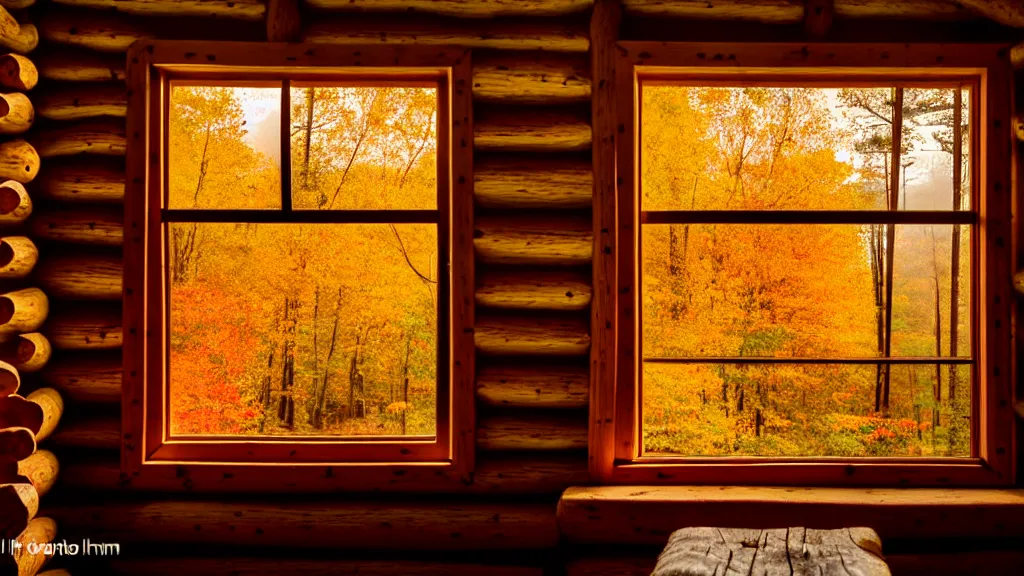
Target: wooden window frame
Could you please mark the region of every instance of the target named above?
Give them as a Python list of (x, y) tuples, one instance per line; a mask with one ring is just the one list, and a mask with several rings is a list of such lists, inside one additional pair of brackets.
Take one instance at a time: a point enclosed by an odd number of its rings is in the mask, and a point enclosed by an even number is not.
[[(942, 486), (1012, 485), (1015, 472), (1015, 420), (1012, 407), (1015, 367), (1011, 329), (1015, 303), (1011, 279), (1015, 245), (1013, 208), (1014, 164), (1011, 125), (1012, 75), (1007, 45), (676, 43), (625, 41), (617, 43), (614, 66), (614, 92), (608, 116), (595, 120), (594, 133), (615, 132), (616, 188), (605, 188), (613, 199), (595, 198), (595, 204), (615, 203), (617, 217), (615, 271), (595, 280), (595, 293), (605, 282), (611, 295), (603, 314), (615, 335), (614, 365), (592, 381), (592, 420), (607, 425), (592, 427), (590, 469), (593, 479), (610, 484), (685, 484)], [(972, 153), (976, 155), (972, 203), (977, 215), (972, 227), (972, 266), (979, 266), (972, 281), (976, 333), (971, 333), (978, 366), (972, 379), (972, 453), (970, 458), (684, 458), (644, 457), (640, 456), (639, 324), (637, 247), (639, 231), (639, 80), (663, 79), (692, 84), (785, 84), (842, 86), (883, 82), (907, 86), (941, 80), (976, 84), (972, 105), (978, 120), (972, 127)]]
[[(429, 483), (459, 482), (474, 469), (475, 433), (473, 309), (455, 304), (473, 300), (472, 116), (470, 51), (459, 47), (345, 46), (224, 42), (139, 41), (128, 52), (128, 100), (123, 309), (124, 326), (122, 424), (122, 471), (130, 476), (165, 477), (171, 466), (186, 478), (191, 470), (237, 475), (246, 473), (251, 487), (272, 490), (315, 478), (355, 489), (369, 489), (411, 474)], [(294, 223), (330, 223), (383, 222), (399, 211), (291, 210), (290, 177), (288, 115), (282, 113), (282, 207), (272, 210), (169, 210), (166, 206), (167, 119), (170, 81), (174, 80), (255, 83), (269, 80), (283, 88), (282, 112), (290, 82), (315, 82), (319, 85), (430, 85), (438, 88), (437, 143), (438, 209), (411, 211), (401, 221), (437, 223), (439, 260), (438, 415), (436, 434), (432, 440), (314, 436), (276, 437), (169, 436), (166, 323), (167, 310), (165, 228), (173, 221), (252, 221)]]

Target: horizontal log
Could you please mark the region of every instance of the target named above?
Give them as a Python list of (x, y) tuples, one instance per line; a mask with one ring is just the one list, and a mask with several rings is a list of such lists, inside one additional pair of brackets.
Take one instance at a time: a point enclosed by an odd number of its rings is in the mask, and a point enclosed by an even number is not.
[(118, 158), (82, 157), (69, 157), (49, 161), (45, 170), (34, 185), (34, 189), (43, 197), (65, 202), (123, 203), (125, 189), (125, 169), (123, 159)]
[(38, 249), (30, 239), (24, 236), (10, 236), (0, 239), (0, 279), (11, 279), (24, 278), (30, 274), (38, 259)]
[(507, 50), (543, 50), (549, 52), (585, 52), (590, 48), (586, 28), (578, 24), (490, 21), (468, 23), (420, 17), (413, 17), (399, 20), (392, 16), (381, 18), (354, 17), (349, 16), (337, 17), (330, 16), (317, 19), (304, 29), (302, 37), (304, 42), (331, 44), (361, 44), (366, 45), (393, 44), (435, 45)]
[(18, 54), (27, 54), (33, 51), (39, 45), (39, 32), (37, 28), (34, 24), (26, 23), (22, 23), (19, 32), (16, 36), (0, 36), (0, 45)]
[(573, 158), (569, 159), (493, 159), (480, 161), (474, 167), (474, 195), (479, 206), (489, 208), (555, 209), (569, 209), (590, 208), (593, 195), (593, 175), (591, 162)]
[(537, 152), (582, 151), (591, 149), (592, 133), (588, 115), (585, 110), (540, 109), (536, 110), (511, 110), (486, 107), (481, 110), (475, 110), (474, 125), (474, 149), (485, 151), (512, 151)]
[(27, 95), (20, 93), (0, 94), (0, 134), (20, 134), (29, 130), (34, 122), (35, 115), (33, 106)]
[(835, 15), (840, 18), (891, 19), (955, 21), (977, 19), (977, 14), (965, 8), (963, 3), (951, 2), (944, 0), (902, 0), (898, 1), (886, 0), (835, 0)]
[(372, 12), (399, 12), (428, 13), (467, 18), (491, 18), (503, 16), (553, 16), (583, 12), (593, 6), (594, 0), (519, 0), (515, 2), (504, 0), (306, 0), (306, 6), (318, 10), (359, 11)]
[(43, 371), (41, 375), (42, 379), (47, 385), (55, 387), (71, 401), (77, 403), (95, 403), (116, 404), (121, 401), (122, 369), (121, 356), (117, 353), (91, 353), (67, 353), (58, 355)]
[(563, 495), (558, 508), (559, 522), (563, 533), (571, 542), (591, 544), (644, 544), (662, 546), (670, 533), (680, 527), (721, 525), (721, 518), (743, 518), (743, 527), (754, 528), (813, 525), (821, 529), (862, 526), (876, 530), (883, 539), (961, 537), (983, 538), (992, 537), (1020, 538), (1024, 533), (1024, 524), (1019, 521), (1024, 509), (1024, 490), (920, 488), (908, 489), (686, 486), (654, 487), (605, 486), (601, 487), (571, 488)]
[(45, 417), (42, 406), (19, 395), (11, 395), (0, 399), (0, 428), (27, 428), (35, 435), (37, 442), (40, 440), (39, 435), (44, 423)]
[[(479, 455), (473, 475), (463, 478), (455, 478), (414, 466), (404, 469), (400, 475), (387, 470), (387, 477), (375, 477), (371, 474), (351, 476), (329, 472), (330, 468), (304, 467), (300, 470), (288, 466), (262, 468), (260, 475), (296, 493), (364, 492), (369, 491), (427, 493), (466, 493), (499, 495), (526, 494), (559, 494), (570, 486), (588, 483), (589, 475), (585, 456), (506, 453)], [(91, 455), (87, 460), (62, 462), (61, 490), (79, 492), (120, 492), (128, 491), (151, 492), (243, 493), (257, 493), (263, 491), (248, 479), (248, 473), (238, 467), (212, 470), (207, 467), (157, 466), (140, 477), (122, 474), (117, 452), (107, 455)]]
[(18, 22), (4, 6), (0, 3), (0, 35), (5, 36), (12, 36), (17, 35), (20, 31), (20, 26)]
[(33, 6), (36, 2), (36, 0), (0, 0), (0, 5), (10, 10), (19, 10)]
[[(87, 350), (92, 351), (114, 349), (119, 349), (122, 345), (122, 313), (120, 304), (105, 304), (91, 303), (87, 306), (63, 307), (58, 310), (52, 310), (48, 320), (43, 329), (53, 347), (59, 350)], [(95, 358), (96, 354), (90, 354), (86, 357)], [(119, 359), (115, 363), (121, 365)]]
[(38, 72), (33, 62), (24, 56), (12, 53), (0, 56), (0, 84), (4, 87), (16, 90), (25, 91), (31, 90), (38, 83)]
[(0, 359), (13, 366), (21, 373), (31, 373), (42, 369), (50, 359), (52, 352), (51, 345), (44, 335), (40, 333), (18, 334), (15, 339), (0, 343)]
[(32, 216), (30, 228), (34, 237), (57, 242), (110, 246), (120, 246), (123, 242), (123, 210), (118, 206), (113, 207), (94, 207), (70, 209), (52, 209), (44, 211), (38, 211)]
[(41, 388), (36, 390), (27, 396), (27, 400), (36, 404), (41, 408), (43, 415), (43, 421), (39, 430), (36, 434), (37, 442), (45, 439), (53, 433), (57, 426), (63, 414), (64, 408), (63, 400), (58, 392), (51, 388)]
[(588, 61), (580, 57), (542, 53), (536, 53), (529, 55), (514, 55), (502, 54), (477, 56), (473, 62), (473, 95), (476, 100), (484, 102), (498, 102), (514, 104), (541, 104), (550, 105), (577, 102), (589, 102), (591, 91)]
[(0, 184), (0, 225), (15, 225), (24, 222), (32, 212), (32, 203), (29, 194), (22, 184), (13, 180), (8, 180)]
[(40, 163), (40, 158), (34, 147), (25, 140), (18, 139), (0, 143), (0, 180), (12, 180), (25, 184), (34, 180), (39, 171)]
[(41, 37), (50, 43), (76, 46), (101, 52), (124, 53), (137, 40), (153, 37), (153, 33), (135, 19), (114, 13), (80, 10), (69, 10), (51, 9), (41, 16), (38, 25)]
[(475, 297), (477, 305), (485, 307), (511, 309), (555, 310), (581, 310), (587, 308), (590, 302), (592, 293), (590, 275), (581, 272), (565, 271), (540, 271), (532, 272), (503, 270), (483, 272), (477, 279)]
[(216, 558), (150, 558), (134, 560), (120, 558), (112, 561), (105, 573), (112, 576), (146, 574), (152, 576), (177, 576), (184, 573), (196, 576), (219, 574), (243, 574), (247, 576), (278, 576), (282, 574), (309, 576), (479, 576), (543, 576), (543, 568), (530, 566), (509, 566), (493, 564), (456, 563), (444, 561), (370, 560), (335, 559), (251, 558), (220, 556)]
[(16, 393), (19, 390), (21, 381), (19, 372), (14, 366), (4, 361), (0, 360), (0, 399)]
[(49, 311), (49, 301), (46, 294), (38, 288), (27, 288), (0, 295), (0, 334), (11, 334), (36, 332), (46, 319)]
[(495, 356), (522, 355), (570, 356), (585, 355), (590, 349), (590, 336), (586, 319), (578, 316), (544, 315), (542, 316), (486, 316), (478, 317), (474, 331), (476, 348), (481, 354)]
[(47, 450), (38, 450), (30, 456), (17, 464), (17, 470), (18, 474), (28, 479), (40, 497), (48, 493), (56, 482), (59, 469), (59, 465), (55, 455)]
[(545, 215), (532, 217), (478, 217), (475, 224), (474, 245), (479, 262), (498, 264), (568, 265), (585, 265), (591, 263), (593, 252), (593, 238), (592, 225), (589, 218), (572, 216), (558, 217)]
[(127, 94), (124, 84), (76, 84), (71, 86), (56, 88), (52, 87), (39, 95), (36, 101), (37, 114), (41, 117), (53, 120), (78, 120), (103, 116), (125, 117), (127, 110)]
[(80, 416), (76, 418), (67, 418), (51, 437), (54, 445), (63, 448), (84, 448), (117, 450), (120, 446), (121, 434), (121, 422), (119, 417), (102, 416)]
[(510, 450), (586, 450), (588, 433), (586, 414), (560, 415), (494, 416), (481, 417), (478, 421), (477, 436), (477, 447), (481, 450), (501, 451)]
[(120, 300), (122, 296), (122, 261), (119, 252), (51, 253), (37, 264), (35, 276), (45, 291), (56, 299), (81, 300)]
[(59, 522), (68, 539), (98, 534), (123, 546), (151, 542), (167, 545), (201, 543), (206, 545), (255, 544), (265, 548), (295, 549), (324, 548), (358, 550), (376, 549), (437, 550), (495, 549), (549, 549), (556, 546), (559, 538), (552, 506), (548, 504), (493, 504), (489, 503), (429, 504), (328, 501), (235, 501), (127, 501), (122, 498), (104, 502), (90, 501), (50, 507), (47, 512)]
[[(39, 495), (32, 483), (21, 482), (0, 484), (0, 538), (6, 542), (10, 539), (17, 537), (28, 525), (38, 512), (39, 502)], [(11, 552), (9, 544), (5, 547), (3, 556), (8, 556)]]
[(150, 16), (191, 16), (217, 18), (228, 18), (255, 21), (263, 20), (266, 10), (265, 2), (257, 0), (53, 0), (57, 4), (121, 12), (126, 14)]
[(41, 76), (46, 79), (67, 82), (92, 82), (125, 81), (125, 57), (115, 54), (105, 54), (68, 48), (51, 48), (35, 57), (38, 70)]
[(530, 366), (506, 364), (486, 365), (479, 368), (476, 380), (477, 396), (481, 402), (494, 406), (549, 408), (582, 408), (588, 406), (589, 396), (589, 373), (585, 365), (540, 364), (531, 362)]
[(125, 131), (125, 120), (116, 118), (89, 120), (65, 125), (51, 126), (35, 132), (30, 140), (41, 158), (82, 154), (114, 156), (124, 156), (126, 150)]
[(617, 556), (593, 558), (583, 558), (571, 561), (566, 564), (565, 576), (650, 576), (654, 570), (657, 559), (657, 553), (635, 556)]
[(11, 463), (18, 462), (27, 458), (36, 451), (36, 442), (34, 433), (30, 429), (23, 427), (0, 428), (0, 464)]

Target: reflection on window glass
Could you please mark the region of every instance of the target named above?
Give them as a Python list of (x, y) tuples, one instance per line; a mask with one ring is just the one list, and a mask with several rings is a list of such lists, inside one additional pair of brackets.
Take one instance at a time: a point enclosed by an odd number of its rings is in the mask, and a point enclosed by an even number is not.
[[(642, 210), (886, 210), (891, 200), (894, 88), (741, 88), (644, 85), (642, 93)], [(904, 89), (899, 210), (952, 210), (954, 89)], [(969, 90), (962, 90), (962, 144), (961, 209), (969, 209)]]
[(970, 453), (970, 375), (969, 366), (889, 365), (890, 401), (884, 412), (873, 409), (878, 367), (867, 365), (836, 365), (699, 364), (691, 365), (647, 364), (643, 368), (643, 446), (645, 455), (805, 457), (968, 457)]
[(292, 116), (291, 126), (293, 205), (295, 209), (340, 210), (437, 209), (436, 168), (436, 89), (408, 87), (307, 87), (291, 88)]
[(172, 435), (245, 435), (430, 436), (436, 433), (437, 227), (433, 224), (228, 224), (172, 223), (170, 228), (170, 407)]
[(172, 209), (275, 209), (281, 207), (280, 170), (280, 95), (280, 88), (258, 88), (178, 85), (173, 82), (170, 93), (168, 148), (168, 207)]

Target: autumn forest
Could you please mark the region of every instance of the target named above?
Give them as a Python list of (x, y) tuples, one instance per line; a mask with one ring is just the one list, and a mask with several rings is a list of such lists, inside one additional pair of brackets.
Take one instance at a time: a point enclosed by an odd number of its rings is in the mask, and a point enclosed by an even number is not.
[[(438, 285), (435, 87), (289, 87), (290, 158), (282, 158), (281, 88), (196, 86), (172, 84), (169, 115), (167, 270), (169, 298), (171, 434), (179, 435), (250, 435), (431, 436), (435, 435)], [(290, 163), (290, 208), (296, 211), (393, 211), (369, 224), (319, 219), (314, 223), (274, 222), (254, 223), (232, 211), (283, 211), (281, 160)], [(409, 210), (433, 211), (435, 219), (406, 219)]]
[[(812, 215), (784, 221), (783, 211), (970, 211), (970, 90), (951, 88), (746, 88), (645, 85), (642, 94), (641, 155), (641, 239), (643, 453), (695, 456), (853, 457), (970, 455), (971, 351), (971, 226), (936, 217), (935, 222), (904, 224), (857, 222), (856, 213), (841, 223)], [(730, 221), (721, 211), (744, 212), (746, 221)]]

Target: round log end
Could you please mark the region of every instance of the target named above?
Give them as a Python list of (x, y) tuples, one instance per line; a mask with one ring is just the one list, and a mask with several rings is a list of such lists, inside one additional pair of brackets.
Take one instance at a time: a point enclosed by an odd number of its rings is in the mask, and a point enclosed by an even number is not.
[(23, 278), (29, 275), (38, 260), (38, 250), (32, 240), (23, 236), (7, 237), (0, 239), (0, 278), (7, 279)]
[(58, 392), (52, 388), (41, 388), (28, 395), (27, 400), (39, 406), (42, 417), (42, 421), (39, 429), (36, 435), (37, 442), (43, 440), (52, 434), (59, 422), (64, 408), (64, 404), (62, 398)]
[(35, 372), (43, 368), (49, 360), (52, 354), (52, 346), (46, 337), (40, 333), (19, 334), (16, 356), (16, 361), (15, 365), (18, 370), (25, 373), (30, 373)]
[(0, 399), (0, 428), (28, 428), (38, 438), (38, 434), (43, 426), (45, 417), (43, 408), (39, 404), (17, 395), (11, 395), (5, 398)]
[(37, 175), (40, 167), (40, 158), (34, 147), (25, 140), (19, 139), (0, 144), (0, 179), (16, 181), (23, 184), (33, 181)]
[(38, 288), (26, 288), (0, 296), (0, 334), (36, 332), (45, 321), (49, 311), (49, 303), (46, 294)]
[(32, 203), (25, 187), (19, 182), (12, 180), (8, 180), (0, 184), (0, 224), (18, 224), (24, 222), (32, 212)]
[(5, 463), (17, 462), (29, 457), (36, 449), (36, 442), (34, 433), (29, 428), (19, 427), (13, 427), (0, 429), (0, 464)]
[(12, 483), (0, 485), (0, 536), (5, 540), (17, 537), (28, 525), (38, 512), (39, 502), (39, 494), (31, 483)]
[(32, 61), (25, 57), (17, 54), (7, 54), (0, 57), (0, 84), (13, 89), (24, 91), (30, 90), (35, 87), (38, 81), (38, 72)]
[(40, 497), (48, 493), (55, 483), (58, 476), (59, 466), (57, 459), (54, 453), (47, 450), (38, 450), (30, 456), (17, 464), (18, 475), (28, 479), (35, 488)]
[(18, 370), (12, 365), (4, 361), (0, 361), (0, 398), (4, 398), (17, 392), (20, 387), (20, 376)]

